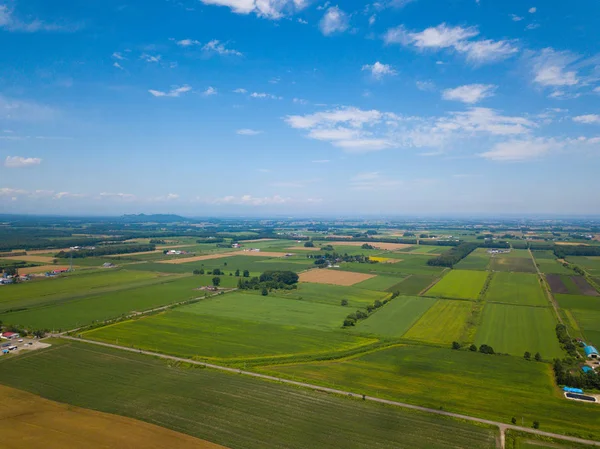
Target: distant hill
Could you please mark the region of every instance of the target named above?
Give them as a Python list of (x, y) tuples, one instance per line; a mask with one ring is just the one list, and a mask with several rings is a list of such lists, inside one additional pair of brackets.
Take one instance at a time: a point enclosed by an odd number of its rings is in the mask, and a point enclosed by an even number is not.
[(170, 214), (153, 214), (149, 215), (143, 214), (127, 214), (121, 217), (122, 221), (130, 223), (164, 223), (185, 222), (190, 221), (189, 219), (178, 215)]

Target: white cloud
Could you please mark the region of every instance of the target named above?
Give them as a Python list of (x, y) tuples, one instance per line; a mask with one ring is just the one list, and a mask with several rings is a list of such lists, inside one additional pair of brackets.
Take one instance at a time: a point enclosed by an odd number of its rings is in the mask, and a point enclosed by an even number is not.
[(23, 32), (27, 33), (42, 32), (76, 32), (80, 27), (80, 25), (65, 25), (53, 23), (46, 23), (37, 19), (27, 22), (21, 20), (14, 15), (14, 11), (5, 5), (0, 5), (0, 28), (13, 32)]
[(600, 95), (600, 86), (597, 87), (592, 90), (596, 93), (599, 93)]
[(308, 21), (307, 21), (303, 19), (299, 18), (298, 17), (297, 22), (303, 24), (308, 24)]
[(528, 119), (516, 116), (504, 116), (499, 114), (494, 110), (489, 108), (473, 107), (467, 111), (450, 113), (448, 117), (444, 117), (437, 120), (433, 131), (440, 131), (453, 132), (460, 131), (468, 133), (466, 134), (478, 133), (501, 136), (506, 136), (522, 134), (526, 134), (536, 127), (535, 123)]
[(212, 40), (205, 44), (202, 48), (202, 50), (208, 53), (215, 53), (220, 55), (229, 56), (243, 56), (243, 54), (237, 50), (231, 49), (226, 48), (226, 44), (222, 43), (218, 40)]
[(248, 92), (246, 89), (242, 88), (238, 88), (233, 91), (234, 93), (245, 94)]
[(272, 94), (260, 92), (254, 92), (250, 94), (250, 98), (267, 99), (281, 100), (284, 99), (280, 96), (277, 96)]
[(301, 10), (308, 6), (308, 1), (302, 0), (199, 0), (205, 4), (210, 5), (225, 6), (230, 8), (235, 14), (248, 14), (253, 13), (260, 17), (271, 19), (279, 19), (287, 15), (292, 14)]
[(140, 59), (150, 63), (159, 63), (162, 57), (161, 55), (152, 55), (145, 53), (143, 53), (140, 57)]
[(536, 13), (537, 9), (536, 7), (532, 7), (527, 11), (532, 14), (535, 13)]
[(88, 196), (89, 195), (84, 194), (67, 192), (59, 192), (55, 194), (53, 198), (58, 200), (71, 198), (74, 199), (84, 198)]
[(149, 199), (150, 202), (161, 202), (172, 201), (176, 200), (180, 198), (179, 194), (170, 193), (168, 194), (152, 198)]
[(244, 205), (257, 206), (278, 205), (287, 203), (292, 200), (289, 198), (283, 197), (279, 195), (275, 195), (270, 197), (256, 197), (247, 194), (239, 197), (233, 196), (226, 196), (222, 198), (218, 198), (210, 202), (214, 204), (221, 204)]
[(217, 95), (217, 89), (214, 88), (210, 86), (201, 94), (204, 96), (208, 96)]
[(596, 114), (587, 114), (589, 115), (585, 115), (577, 116), (573, 117), (573, 121), (584, 124), (600, 124), (600, 115)]
[(524, 28), (527, 30), (533, 30), (539, 28), (540, 28), (541, 25), (537, 23), (530, 23)]
[(369, 27), (370, 26), (372, 26), (376, 21), (376, 15), (371, 15), (368, 20)]
[(250, 129), (240, 129), (236, 131), (236, 134), (240, 135), (253, 136), (258, 135), (263, 133), (263, 131), (256, 130)]
[(179, 46), (183, 47), (187, 47), (196, 45), (200, 45), (200, 42), (196, 40), (190, 39), (184, 39), (179, 41), (178, 41), (175, 43)]
[(313, 160), (312, 163), (322, 164), (325, 163), (329, 163), (330, 161), (331, 160), (323, 159), (321, 160)]
[(418, 89), (422, 91), (435, 91), (436, 87), (434, 83), (430, 81), (418, 81), (415, 83), (417, 88)]
[(167, 92), (154, 90), (148, 90), (149, 93), (156, 97), (180, 97), (184, 93), (191, 91), (193, 89), (188, 85), (184, 85), (182, 86), (174, 86), (171, 90)]
[(293, 103), (304, 105), (308, 104), (308, 101), (304, 99), (298, 98), (293, 98)]
[(447, 89), (442, 92), (442, 99), (460, 101), (469, 104), (473, 104), (479, 102), (484, 99), (494, 95), (496, 87), (495, 85), (477, 84), (471, 84), (469, 85), (465, 85), (450, 89)]
[(8, 168), (18, 168), (27, 167), (31, 166), (38, 165), (42, 162), (42, 159), (38, 158), (25, 157), (15, 156), (7, 156), (3, 165)]
[(111, 193), (103, 192), (99, 194), (100, 199), (113, 199), (127, 201), (133, 201), (137, 199), (136, 195), (127, 193)]
[(17, 196), (27, 195), (25, 194), (29, 193), (25, 190), (20, 189), (8, 188), (4, 187), (6, 188), (0, 188), (0, 197), (9, 197), (15, 200)]
[(544, 87), (551, 86), (572, 86), (577, 85), (579, 81), (576, 70), (568, 70), (567, 67), (577, 60), (578, 57), (568, 52), (558, 52), (550, 48), (545, 48), (536, 56), (532, 60), (532, 65), (534, 77), (534, 82)]
[(524, 18), (520, 16), (514, 15), (516, 14), (511, 14), (511, 17), (512, 21), (518, 22), (523, 20)]
[(487, 159), (496, 161), (515, 162), (539, 158), (544, 155), (556, 146), (555, 141), (538, 138), (539, 139), (519, 140), (512, 140), (505, 142), (498, 143), (492, 147), (489, 151), (480, 154), (480, 156)]
[(518, 49), (512, 41), (494, 41), (489, 39), (481, 40), (471, 40), (480, 34), (476, 27), (451, 27), (443, 23), (435, 27), (431, 27), (419, 32), (410, 32), (402, 25), (388, 30), (384, 36), (384, 41), (388, 44), (400, 44), (406, 46), (413, 46), (420, 50), (453, 49), (458, 52), (466, 55), (467, 60), (475, 64), (491, 63), (505, 59), (517, 53)]
[(118, 62), (114, 62), (113, 64), (113, 68), (114, 67), (121, 70), (125, 70)]
[(321, 20), (319, 26), (321, 31), (324, 35), (328, 36), (335, 33), (339, 33), (343, 32), (347, 30), (349, 26), (349, 16), (337, 6), (329, 8)]
[(122, 54), (118, 52), (114, 52), (112, 55), (112, 58), (119, 60), (124, 60), (126, 59)]
[(49, 120), (57, 116), (58, 112), (50, 107), (33, 102), (12, 99), (5, 97), (0, 94), (0, 119), (20, 121), (42, 121)]
[(393, 76), (397, 74), (396, 70), (394, 70), (391, 66), (387, 64), (383, 64), (378, 61), (371, 65), (362, 65), (362, 71), (367, 71), (371, 72), (372, 77), (376, 79), (381, 79), (385, 76)]

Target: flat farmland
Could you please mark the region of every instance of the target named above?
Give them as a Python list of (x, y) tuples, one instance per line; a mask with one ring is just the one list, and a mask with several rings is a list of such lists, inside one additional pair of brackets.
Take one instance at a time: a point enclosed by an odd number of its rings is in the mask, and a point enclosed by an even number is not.
[(588, 343), (600, 346), (600, 311), (596, 310), (591, 310), (572, 310), (572, 312), (583, 332), (585, 338)]
[(435, 276), (425, 275), (412, 274), (397, 284), (389, 288), (388, 291), (393, 292), (398, 292), (399, 294), (411, 296), (413, 295), (417, 295), (428, 287), (434, 282), (436, 278)]
[(536, 274), (520, 273), (498, 272), (492, 275), (492, 279), (484, 299), (490, 302), (496, 302), (510, 304), (514, 304), (538, 306), (550, 306), (540, 282), (539, 278)]
[(536, 272), (536, 268), (531, 258), (512, 256), (514, 257), (506, 257), (502, 256), (503, 257), (497, 256), (491, 258), (490, 269), (494, 271), (517, 272), (534, 273)]
[(600, 424), (597, 405), (580, 403), (565, 400), (560, 391), (554, 385), (553, 376), (547, 364), (525, 361), (523, 357), (493, 356), (462, 350), (458, 351), (428, 346), (403, 345), (381, 350), (364, 355), (340, 361), (328, 361), (265, 367), (259, 369), (273, 374), (356, 392), (425, 406), (509, 423), (512, 416), (523, 417), (526, 426), (530, 427), (535, 420), (539, 421), (545, 431), (600, 437)]
[(136, 311), (141, 311), (203, 296), (204, 292), (194, 290), (199, 286), (207, 284), (197, 276), (174, 280), (166, 280), (160, 284), (128, 289), (86, 297), (29, 310), (1, 314), (0, 318), (4, 323), (18, 325), (33, 329), (67, 330), (90, 324), (95, 321), (102, 321), (115, 318)]
[(18, 261), (31, 262), (35, 263), (37, 262), (45, 264), (52, 264), (54, 257), (52, 256), (32, 255), (26, 254), (28, 255), (9, 257), (5, 258), (2, 260), (11, 261)]
[[(348, 301), (348, 307), (355, 308), (363, 308), (370, 304), (373, 304), (377, 299), (382, 300), (390, 294), (386, 292), (364, 289), (357, 286), (342, 286), (325, 284), (309, 283), (300, 283), (297, 289), (287, 291), (281, 290), (276, 293), (277, 297), (309, 302), (313, 302), (331, 305), (340, 306), (343, 299)], [(350, 309), (348, 313), (354, 310)]]
[(353, 241), (349, 242), (331, 242), (329, 243), (335, 248), (336, 243), (337, 243), (341, 246), (356, 246), (360, 247), (365, 244), (368, 244), (372, 246), (377, 249), (385, 250), (390, 251), (395, 251), (402, 250), (411, 247), (415, 245), (408, 244), (394, 243), (376, 242), (362, 241), (360, 242)]
[(587, 281), (583, 276), (548, 275), (547, 275), (546, 278), (550, 286), (553, 293), (562, 294), (568, 294), (590, 296), (599, 296), (599, 294)]
[(555, 358), (562, 358), (564, 354), (559, 345), (555, 332), (556, 321), (552, 309), (547, 308), (488, 303), (484, 308), (482, 321), (476, 333), (475, 341), (476, 345), (487, 344), (493, 347), (496, 352), (505, 353), (517, 356), (523, 356), (524, 352), (528, 351), (532, 354), (539, 352), (546, 361)]
[(290, 325), (284, 325), (183, 312), (178, 309), (89, 331), (83, 334), (84, 338), (134, 347), (157, 352), (188, 358), (216, 360), (222, 363), (230, 363), (267, 357), (287, 357), (312, 354), (322, 354), (340, 350), (345, 350), (373, 343), (375, 340), (354, 336), (342, 331), (331, 332)]
[(575, 273), (570, 269), (563, 266), (556, 258), (552, 251), (532, 251), (535, 261), (539, 268), (542, 273), (547, 274), (557, 274), (572, 275)]
[(428, 266), (427, 262), (432, 256), (405, 254), (401, 254), (401, 261), (392, 264), (380, 263), (373, 264), (357, 263), (346, 263), (340, 264), (344, 269), (350, 271), (376, 274), (401, 275), (415, 274), (430, 275), (439, 275), (444, 271), (444, 267), (436, 267)]
[(338, 285), (348, 286), (353, 285), (371, 278), (375, 277), (375, 275), (371, 274), (358, 273), (331, 269), (321, 269), (317, 268), (304, 272), (300, 274), (300, 282), (307, 282)]
[(478, 270), (485, 271), (490, 263), (491, 256), (488, 252), (489, 249), (485, 248), (477, 248), (472, 252), (465, 258), (460, 261), (455, 267), (456, 269), (467, 270)]
[(10, 449), (24, 445), (28, 447), (43, 447), (49, 449), (61, 449), (69, 447), (83, 447), (91, 449), (103, 449), (107, 448), (122, 449), (137, 447), (152, 449), (163, 449), (166, 445), (184, 449), (226, 449), (221, 446), (161, 427), (138, 420), (76, 407), (44, 399), (36, 395), (4, 386), (0, 386), (0, 399), (4, 407), (0, 414), (0, 432), (5, 442), (3, 447)]
[(378, 276), (368, 279), (357, 284), (355, 284), (355, 287), (370, 290), (389, 291), (387, 290), (396, 285), (404, 279), (400, 276), (392, 276), (378, 275)]
[(566, 294), (555, 294), (554, 297), (558, 302), (561, 308), (568, 309), (589, 310), (594, 310), (600, 312), (600, 298), (591, 296), (580, 295)]
[(120, 270), (104, 270), (102, 271), (84, 272), (58, 276), (53, 278), (46, 278), (2, 287), (2, 292), (0, 296), (0, 311), (23, 309), (63, 302), (108, 291), (116, 291), (130, 286), (143, 285), (168, 279), (164, 277), (160, 277), (155, 273), (148, 273)]
[(427, 254), (429, 255), (440, 254), (448, 250), (450, 247), (441, 246), (423, 245), (417, 245), (410, 248), (404, 249), (412, 254)]
[(344, 398), (259, 380), (248, 377), (205, 369), (189, 369), (145, 356), (78, 343), (61, 346), (28, 358), (18, 357), (0, 360), (0, 380), (3, 384), (33, 392), (51, 400), (134, 418), (172, 429), (234, 449), (358, 449), (387, 448), (436, 449), (460, 448), (467, 449), (495, 449), (495, 430), (441, 417)]
[(398, 296), (374, 313), (367, 319), (360, 322), (352, 331), (360, 333), (377, 335), (383, 337), (399, 338), (438, 300), (424, 297), (416, 297)]
[[(40, 265), (40, 266), (21, 268), (18, 269), (19, 276), (20, 275), (39, 274), (43, 274), (50, 271), (57, 270), (67, 270), (70, 268), (69, 265)], [(80, 267), (74, 266), (73, 269), (77, 269)]]
[(290, 299), (273, 295), (263, 296), (259, 294), (240, 292), (234, 292), (207, 299), (197, 303), (180, 307), (178, 311), (198, 315), (207, 315), (288, 326), (295, 326), (325, 330), (341, 329), (345, 316), (349, 313), (347, 306), (334, 305)]
[(161, 260), (157, 263), (168, 264), (184, 264), (201, 261), (207, 260), (224, 258), (232, 256), (231, 252), (226, 253), (215, 253), (197, 256), (187, 257), (180, 257), (169, 259)]
[(469, 301), (447, 300), (437, 300), (427, 312), (402, 336), (407, 339), (437, 344), (449, 344), (455, 341), (460, 341), (463, 334), (466, 328), (468, 320), (471, 314), (473, 303)]
[(600, 257), (588, 256), (567, 256), (567, 261), (583, 268), (587, 271), (593, 276), (600, 276)]
[(426, 296), (466, 299), (477, 299), (485, 283), (488, 276), (487, 272), (463, 270), (452, 270), (444, 276), (441, 280), (425, 293)]

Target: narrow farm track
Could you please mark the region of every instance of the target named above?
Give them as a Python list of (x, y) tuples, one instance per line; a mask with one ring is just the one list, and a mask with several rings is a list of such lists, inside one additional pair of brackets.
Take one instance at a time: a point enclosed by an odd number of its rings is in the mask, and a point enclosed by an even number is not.
[(499, 427), (502, 442), (505, 430), (514, 430), (561, 440), (600, 447), (600, 441), (596, 441), (552, 433), (534, 429), (530, 429), (513, 425), (430, 408), (384, 399), (316, 385), (238, 369), (173, 356), (111, 344), (62, 335), (61, 338), (141, 354), (190, 364), (231, 373), (244, 375), (260, 379), (267, 380), (323, 392), (350, 397), (403, 408), (450, 417), (467, 421)]
[(537, 272), (539, 278), (542, 283), (548, 299), (554, 308), (555, 314), (560, 324), (564, 324), (559, 312), (559, 307), (555, 299), (550, 290), (545, 283), (545, 279), (537, 264), (530, 248), (528, 250)]

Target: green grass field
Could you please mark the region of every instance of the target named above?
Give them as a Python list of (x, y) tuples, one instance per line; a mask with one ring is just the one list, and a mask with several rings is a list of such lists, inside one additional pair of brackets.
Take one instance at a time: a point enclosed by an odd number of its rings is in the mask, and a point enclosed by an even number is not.
[(402, 336), (407, 339), (438, 344), (449, 344), (455, 341), (460, 341), (467, 325), (467, 321), (471, 314), (473, 303), (469, 301), (447, 300), (439, 300)]
[(502, 256), (496, 256), (491, 259), (490, 268), (493, 271), (517, 272), (532, 273), (536, 273), (536, 268), (531, 258), (522, 257), (520, 256), (506, 257)]
[(553, 384), (553, 377), (550, 367), (544, 363), (527, 361), (520, 357), (481, 354), (468, 351), (422, 346), (397, 346), (346, 360), (264, 367), (260, 369), (277, 375), (350, 390), (354, 392), (392, 399), (509, 423), (512, 416), (523, 417), (525, 425), (530, 428), (534, 420), (539, 421), (542, 430), (580, 435), (600, 437), (600, 423), (597, 405), (567, 401)]
[(455, 267), (456, 269), (465, 270), (478, 270), (485, 271), (489, 265), (491, 256), (488, 252), (489, 249), (485, 248), (477, 248), (472, 252), (465, 258), (460, 261)]
[(342, 263), (343, 270), (375, 274), (407, 275), (411, 274), (432, 275), (440, 274), (445, 269), (442, 267), (431, 267), (426, 264), (428, 260), (433, 256), (405, 254), (396, 254), (388, 253), (385, 257), (391, 257), (401, 259), (401, 261), (393, 264), (385, 263), (370, 264), (350, 263)]
[(593, 344), (600, 347), (600, 311), (587, 309), (589, 310), (571, 310), (580, 327), (586, 340), (589, 344)]
[(241, 359), (254, 359), (262, 357), (286, 357), (346, 350), (371, 343), (375, 340), (353, 336), (344, 331), (330, 332), (287, 325), (283, 325), (183, 312), (179, 309), (147, 317), (120, 323), (86, 332), (83, 336), (90, 339), (139, 348), (189, 358), (219, 360), (225, 363)]
[(391, 301), (385, 306), (374, 313), (367, 319), (362, 321), (352, 330), (358, 333), (371, 334), (383, 337), (400, 338), (437, 300), (433, 298), (419, 297), (398, 296)]
[(228, 374), (206, 369), (190, 369), (140, 355), (82, 344), (69, 344), (43, 351), (32, 357), (17, 357), (0, 360), (0, 383), (26, 390), (52, 400), (101, 411), (131, 417), (162, 426), (235, 449), (361, 449), (384, 448), (445, 449), (449, 448), (482, 449), (495, 449), (495, 432), (490, 429), (444, 418), (290, 387), (234, 374)]
[(591, 296), (580, 295), (564, 294), (554, 294), (555, 299), (557, 300), (561, 308), (570, 309), (589, 310), (596, 311), (600, 312), (600, 298)]
[(586, 256), (568, 256), (567, 261), (581, 267), (587, 271), (593, 276), (600, 276), (600, 257)]
[(554, 251), (532, 251), (535, 261), (539, 268), (542, 273), (547, 274), (559, 274), (572, 275), (575, 273), (570, 269), (565, 267), (560, 263), (557, 260), (553, 252)]
[(393, 292), (397, 292), (402, 295), (409, 295), (407, 296), (417, 295), (421, 292), (427, 288), (436, 280), (437, 276), (425, 275), (413, 274), (410, 275), (399, 283), (389, 288), (388, 291)]
[(355, 287), (370, 290), (388, 291), (392, 287), (403, 281), (403, 277), (399, 276), (391, 276), (379, 275), (375, 277), (361, 282), (353, 285)]
[(541, 306), (550, 306), (537, 274), (519, 273), (497, 272), (492, 275), (492, 279), (485, 296), (485, 301), (513, 304)]
[(206, 315), (287, 326), (303, 327), (324, 330), (341, 329), (345, 317), (354, 309), (338, 305), (333, 305), (285, 298), (272, 295), (263, 296), (259, 294), (242, 292), (233, 292), (228, 294), (217, 296), (177, 309), (182, 312), (204, 316)]
[(477, 299), (483, 287), (488, 276), (488, 272), (461, 270), (452, 270), (444, 276), (441, 280), (424, 294), (427, 296), (466, 299)]
[(139, 286), (159, 282), (167, 278), (158, 279), (156, 274), (121, 270), (95, 270), (90, 272), (78, 272), (53, 278), (46, 278), (2, 287), (2, 292), (0, 296), (0, 311), (29, 308), (67, 301), (109, 291), (114, 291), (133, 286)]
[(124, 290), (82, 298), (49, 306), (11, 313), (0, 314), (0, 319), (6, 324), (20, 325), (32, 329), (68, 330), (95, 322), (111, 319), (136, 311), (141, 311), (164, 305), (204, 296), (204, 292), (193, 290), (198, 287), (210, 283), (206, 276), (192, 276), (181, 279), (173, 280), (160, 284)]
[(560, 358), (564, 356), (555, 334), (555, 327), (557, 323), (551, 308), (547, 308), (488, 303), (484, 308), (482, 321), (477, 331), (475, 341), (476, 345), (487, 344), (493, 347), (496, 352), (505, 353), (517, 356), (523, 356), (524, 352), (528, 351), (532, 354), (539, 352), (545, 360), (551, 360), (556, 357)]
[(363, 308), (370, 304), (373, 304), (377, 299), (382, 300), (390, 294), (382, 291), (369, 290), (356, 287), (362, 283), (351, 286), (340, 286), (327, 284), (307, 283), (300, 283), (297, 289), (288, 291), (281, 290), (274, 293), (278, 297), (293, 299), (309, 302), (313, 302), (337, 306), (341, 305), (341, 301), (345, 298), (348, 302), (349, 313), (355, 310), (351, 308)]

